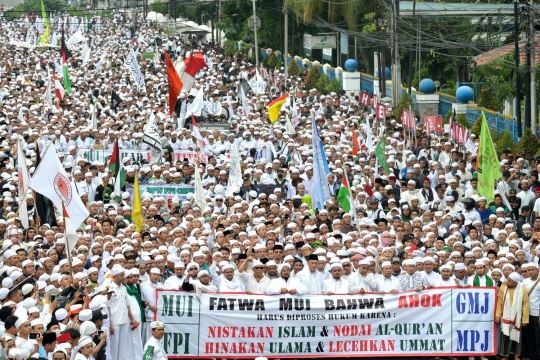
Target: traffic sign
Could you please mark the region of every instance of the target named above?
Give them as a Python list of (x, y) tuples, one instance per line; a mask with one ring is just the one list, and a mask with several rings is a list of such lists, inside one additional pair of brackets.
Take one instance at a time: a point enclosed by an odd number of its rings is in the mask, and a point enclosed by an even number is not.
[(251, 31), (255, 31), (255, 27), (256, 25), (256, 30), (259, 30), (261, 26), (261, 21), (259, 17), (257, 16), (251, 16), (248, 20), (248, 26)]

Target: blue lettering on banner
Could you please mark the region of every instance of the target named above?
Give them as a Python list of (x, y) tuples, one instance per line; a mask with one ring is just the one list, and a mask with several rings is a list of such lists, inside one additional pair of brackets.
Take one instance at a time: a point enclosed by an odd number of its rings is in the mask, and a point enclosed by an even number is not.
[[(480, 343), (481, 337), (480, 331), (474, 330), (456, 330), (457, 338), (457, 347), (456, 351), (461, 352), (482, 352), (487, 350), (488, 348), (489, 335), (490, 331), (488, 330), (484, 330), (484, 336), (483, 341), (484, 342)], [(479, 345), (479, 347), (476, 346)]]
[(489, 310), (489, 293), (483, 293), (484, 297), (483, 306), (480, 302), (480, 293), (464, 292), (459, 292), (456, 297), (456, 308), (458, 313), (461, 314), (465, 313), (468, 309), (468, 314), (487, 314)]

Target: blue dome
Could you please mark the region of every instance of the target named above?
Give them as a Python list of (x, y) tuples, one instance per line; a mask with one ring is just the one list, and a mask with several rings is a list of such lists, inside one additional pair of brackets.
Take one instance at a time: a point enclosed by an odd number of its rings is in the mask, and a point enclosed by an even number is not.
[(345, 69), (349, 72), (355, 72), (358, 68), (358, 62), (354, 59), (349, 59), (347, 60), (346, 60), (344, 65)]
[[(389, 68), (387, 66), (385, 69), (385, 80), (390, 80), (391, 76), (391, 73)], [(379, 77), (379, 73), (378, 68), (375, 73), (375, 76), (378, 77)]]
[(432, 94), (435, 90), (435, 85), (432, 79), (426, 78), (421, 80), (419, 86), (419, 90), (423, 93), (428, 94)]
[(468, 86), (460, 86), (456, 91), (456, 97), (459, 102), (463, 103), (467, 103), (474, 98), (474, 92), (472, 88)]

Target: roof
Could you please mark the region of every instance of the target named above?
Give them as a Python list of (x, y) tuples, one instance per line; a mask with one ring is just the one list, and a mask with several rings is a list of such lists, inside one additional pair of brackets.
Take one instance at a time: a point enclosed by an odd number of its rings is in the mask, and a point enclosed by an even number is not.
[[(480, 54), (472, 58), (476, 65), (477, 66), (485, 65), (490, 63), (494, 61), (498, 58), (506, 55), (515, 51), (515, 47), (514, 43), (512, 43)], [(540, 65), (540, 35), (535, 36), (535, 61), (536, 65)], [(524, 40), (519, 42), (520, 59), (520, 63), (523, 64), (526, 62), (526, 40)]]

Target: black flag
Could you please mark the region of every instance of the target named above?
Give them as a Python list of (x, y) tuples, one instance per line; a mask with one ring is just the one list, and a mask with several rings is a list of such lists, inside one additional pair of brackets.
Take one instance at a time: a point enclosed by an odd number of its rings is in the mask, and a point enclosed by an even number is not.
[(111, 98), (111, 109), (116, 110), (123, 101), (115, 91), (112, 91)]
[(246, 78), (242, 78), (240, 85), (243, 89), (246, 96), (251, 92), (252, 92), (252, 89), (248, 82), (244, 79)]

